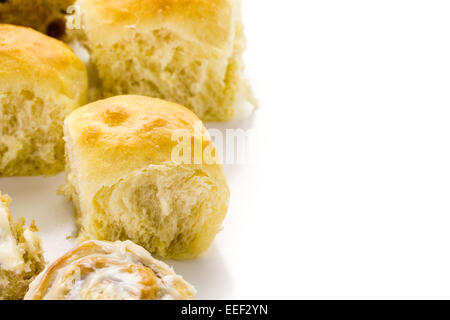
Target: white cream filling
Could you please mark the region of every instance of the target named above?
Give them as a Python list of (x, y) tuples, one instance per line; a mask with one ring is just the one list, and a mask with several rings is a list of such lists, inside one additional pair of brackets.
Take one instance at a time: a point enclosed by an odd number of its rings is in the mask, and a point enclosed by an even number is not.
[(119, 266), (113, 266), (106, 268), (98, 269), (91, 273), (83, 279), (76, 282), (68, 297), (69, 300), (86, 299), (114, 299), (127, 300), (139, 298), (141, 297), (142, 285), (140, 284), (141, 280), (139, 276), (134, 274), (121, 271)]
[(162, 300), (176, 300), (181, 298), (181, 297), (180, 293), (176, 290), (175, 285), (176, 282), (180, 281), (181, 277), (177, 275), (168, 275), (163, 277), (162, 277), (159, 282), (159, 287), (162, 293), (161, 301)]
[(0, 205), (0, 267), (6, 270), (11, 271), (21, 272), (24, 267), (24, 262), (22, 254), (13, 235), (9, 221), (9, 212), (6, 207)]
[[(156, 276), (157, 286), (159, 290), (156, 299), (166, 300), (181, 299), (185, 298), (177, 291), (177, 286), (185, 283), (181, 276), (174, 274), (171, 269), (162, 262), (153, 259), (147, 251), (128, 242), (101, 243), (105, 252), (79, 256), (70, 261), (65, 261), (61, 267), (54, 270), (55, 274), (51, 284), (43, 295), (43, 299), (57, 299), (74, 300), (89, 299), (98, 300), (102, 299), (111, 300), (134, 300), (142, 298), (142, 294), (146, 288), (140, 273), (127, 272), (121, 263), (128, 263), (145, 266), (153, 271)], [(110, 260), (111, 264), (106, 263), (104, 267), (95, 268), (91, 263), (92, 259)], [(44, 280), (38, 276), (31, 288), (38, 286)], [(78, 263), (87, 258), (86, 264)], [(195, 289), (191, 288), (191, 293), (195, 293)], [(41, 275), (47, 274), (44, 271)], [(190, 286), (187, 284), (189, 290)]]
[[(96, 269), (81, 279), (78, 268), (75, 272), (75, 279), (66, 299), (69, 300), (99, 299), (122, 300), (131, 300), (140, 299), (144, 288), (140, 275), (122, 271), (122, 266), (113, 266), (109, 267)], [(164, 300), (173, 300), (181, 298), (179, 292), (175, 289), (175, 284), (181, 277), (177, 275), (171, 275), (160, 277), (156, 272), (159, 291), (159, 299)], [(63, 279), (68, 274), (73, 274), (74, 268), (70, 265), (58, 271), (55, 283), (64, 283)], [(53, 299), (59, 296), (64, 285), (55, 285), (47, 292), (46, 299)]]

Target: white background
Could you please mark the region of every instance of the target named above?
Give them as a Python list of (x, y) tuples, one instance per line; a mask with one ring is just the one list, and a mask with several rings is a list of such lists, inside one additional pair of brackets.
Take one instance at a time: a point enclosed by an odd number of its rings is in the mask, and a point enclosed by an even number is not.
[[(226, 170), (232, 194), (229, 212), (224, 227), (211, 249), (200, 260), (168, 263), (198, 288), (198, 299), (369, 299), (450, 298), (450, 1), (356, 0), (352, 1), (244, 0), (244, 16), (248, 41), (246, 57), (247, 72), (260, 103), (260, 108), (253, 115), (228, 123), (209, 127), (232, 128), (242, 127), (255, 134), (252, 144), (252, 161), (246, 165), (227, 165)], [(14, 196), (14, 215), (24, 214), (29, 219), (34, 218), (40, 227), (48, 260), (52, 260), (74, 244), (66, 238), (74, 229), (70, 203), (55, 195), (56, 188), (63, 180), (62, 176), (50, 178), (22, 178), (0, 179), (0, 189)]]

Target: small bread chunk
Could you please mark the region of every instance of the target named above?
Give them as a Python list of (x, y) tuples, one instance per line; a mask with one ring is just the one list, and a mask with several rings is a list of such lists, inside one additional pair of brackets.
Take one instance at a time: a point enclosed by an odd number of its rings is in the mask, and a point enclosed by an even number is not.
[(44, 268), (45, 263), (42, 252), (40, 240), (36, 233), (38, 229), (33, 221), (29, 227), (25, 227), (25, 220), (23, 217), (14, 223), (9, 209), (11, 200), (9, 196), (0, 194), (0, 300), (22, 300), (30, 283)]

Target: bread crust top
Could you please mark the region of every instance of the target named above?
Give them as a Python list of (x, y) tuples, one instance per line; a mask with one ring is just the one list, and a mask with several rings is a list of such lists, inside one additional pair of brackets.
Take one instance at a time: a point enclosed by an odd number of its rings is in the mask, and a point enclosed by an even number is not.
[(92, 183), (98, 182), (103, 184), (114, 183), (124, 175), (151, 165), (178, 165), (173, 160), (173, 152), (180, 142), (181, 137), (193, 145), (191, 149), (193, 155), (195, 145), (201, 146), (201, 163), (194, 163), (186, 165), (205, 169), (211, 174), (223, 177), (222, 166), (216, 162), (212, 163), (211, 158), (204, 158), (204, 154), (211, 154), (215, 156), (216, 151), (210, 136), (200, 120), (192, 111), (180, 105), (154, 98), (132, 95), (124, 95), (94, 102), (76, 110), (65, 119), (65, 138), (72, 155), (72, 165), (78, 171), (83, 173), (82, 180)]
[[(166, 28), (176, 32), (188, 38), (220, 47), (227, 44), (234, 34), (234, 20), (239, 7), (239, 0), (79, 0), (86, 19), (86, 28), (89, 34), (96, 37), (95, 41), (105, 41), (116, 38), (120, 33), (120, 28), (135, 28), (139, 30), (152, 30), (158, 28)], [(110, 29), (115, 29), (114, 33), (99, 26), (106, 26)]]
[(79, 102), (80, 104), (84, 104), (87, 99), (87, 92), (88, 84), (86, 67), (75, 54), (72, 49), (62, 42), (52, 38), (30, 28), (23, 27), (5, 24), (0, 24), (0, 80), (2, 80), (2, 86), (14, 86), (44, 84)]

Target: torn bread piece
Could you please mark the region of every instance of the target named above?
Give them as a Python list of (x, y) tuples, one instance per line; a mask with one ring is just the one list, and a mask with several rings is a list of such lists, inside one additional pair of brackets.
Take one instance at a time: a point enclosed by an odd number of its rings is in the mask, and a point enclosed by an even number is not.
[(30, 283), (44, 268), (45, 262), (42, 252), (40, 239), (36, 234), (38, 229), (33, 221), (28, 228), (25, 224), (25, 219), (22, 217), (14, 223), (9, 208), (12, 199), (9, 196), (0, 194), (0, 300), (22, 300)]

